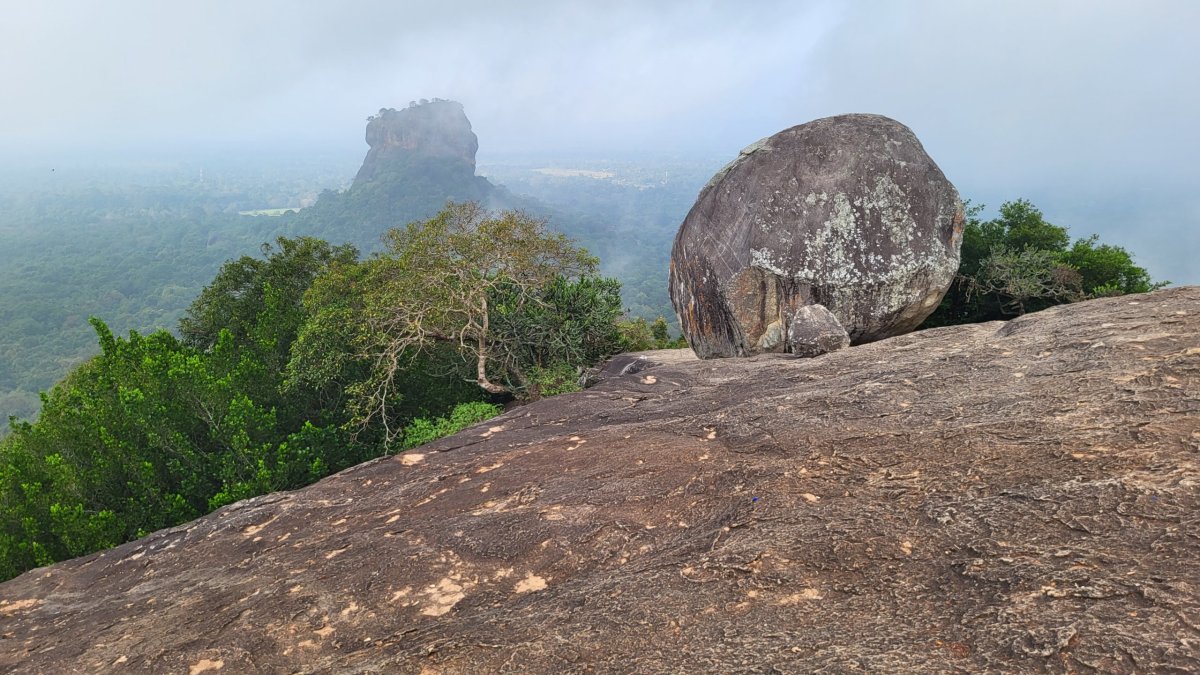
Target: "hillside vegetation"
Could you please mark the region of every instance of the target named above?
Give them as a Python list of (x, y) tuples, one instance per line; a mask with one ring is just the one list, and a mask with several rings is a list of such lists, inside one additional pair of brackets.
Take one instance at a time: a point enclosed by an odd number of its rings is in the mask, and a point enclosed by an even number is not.
[[(578, 389), (581, 371), (614, 353), (674, 346), (665, 282), (672, 236), (706, 171), (675, 167), (659, 173), (625, 169), (497, 168), (493, 171), (536, 200), (474, 175), (474, 137), (459, 107), (436, 101), (458, 136), (432, 138), (426, 156), (378, 143), (349, 190), (317, 192), (313, 180), (288, 179), (245, 190), (212, 177), (147, 188), (104, 186), (37, 195), (7, 194), (0, 203), (0, 228), (9, 244), (0, 256), (0, 414), (15, 416), (0, 451), (0, 577), (121, 543), (247, 497), (301, 486), (370, 458), (425, 442), (496, 413), (500, 406)], [(998, 218), (984, 222), (973, 209), (965, 226), (961, 273), (927, 326), (996, 320), (1092, 297), (1142, 292), (1159, 287), (1124, 249), (1070, 236), (1025, 200), (1003, 204)], [(240, 214), (316, 200), (309, 208), (274, 216)], [(374, 125), (424, 113), (412, 108), (371, 118)]]

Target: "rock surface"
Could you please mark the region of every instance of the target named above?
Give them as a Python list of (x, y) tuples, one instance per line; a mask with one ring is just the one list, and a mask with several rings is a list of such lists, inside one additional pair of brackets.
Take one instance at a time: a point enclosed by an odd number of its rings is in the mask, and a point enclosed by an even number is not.
[(662, 672), (1198, 672), (1200, 663), (1200, 287), (1066, 305), (1010, 322), (935, 329), (805, 359), (773, 355), (713, 361), (677, 360), (609, 380), (587, 391), (544, 400), (404, 455), (371, 461), (298, 491), (255, 498), (103, 553), (36, 570), (0, 585), (0, 669), (21, 672)]
[(855, 345), (912, 331), (934, 310), (957, 272), (964, 212), (956, 190), (926, 153), (915, 135), (905, 126), (884, 116), (855, 114), (825, 118), (791, 128), (748, 147), (706, 185), (677, 233), (671, 258), (670, 294), (689, 342), (701, 359), (788, 351), (791, 320), (802, 305), (822, 304), (836, 316)]
[(396, 165), (404, 165), (413, 161), (444, 160), (460, 165), (463, 172), (473, 177), (475, 171), (478, 140), (460, 103), (446, 100), (434, 100), (420, 103), (401, 110), (385, 109), (370, 118), (366, 130), (366, 141), (370, 148), (355, 179), (355, 187), (370, 181)]

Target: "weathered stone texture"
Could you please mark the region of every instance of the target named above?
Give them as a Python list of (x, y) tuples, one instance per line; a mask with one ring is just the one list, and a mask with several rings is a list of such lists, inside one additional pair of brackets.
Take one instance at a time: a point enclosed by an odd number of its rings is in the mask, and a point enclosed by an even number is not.
[(806, 359), (776, 356), (699, 361), (686, 352), (648, 354), (639, 372), (614, 377), (590, 390), (543, 400), (409, 453), (362, 464), (302, 490), (252, 499), (106, 552), (36, 570), (0, 585), (0, 671), (24, 673), (433, 673), (876, 673), (1200, 672), (1200, 287), (1067, 305), (1009, 322), (934, 329)]
[(670, 292), (685, 334), (696, 353), (704, 358), (788, 351), (791, 318), (803, 305), (822, 304), (837, 317), (854, 345), (912, 331), (935, 309), (957, 271), (964, 213), (958, 194), (907, 127), (879, 115), (845, 115), (821, 119), (780, 132), (747, 148), (705, 186), (677, 234), (671, 259)]

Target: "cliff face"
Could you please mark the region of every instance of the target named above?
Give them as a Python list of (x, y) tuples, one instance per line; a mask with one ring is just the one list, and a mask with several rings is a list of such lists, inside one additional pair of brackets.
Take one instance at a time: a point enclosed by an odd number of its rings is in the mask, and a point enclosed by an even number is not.
[(478, 201), (492, 208), (507, 208), (518, 204), (506, 191), (491, 184), (486, 178), (475, 175), (475, 157), (478, 141), (460, 103), (435, 99), (400, 110), (388, 109), (369, 117), (365, 137), (370, 148), (350, 189), (342, 192), (324, 192), (317, 203), (297, 214), (295, 230), (336, 241), (349, 241), (367, 253), (378, 250), (381, 234), (390, 228), (428, 219), (437, 214), (449, 202)]
[(453, 101), (436, 100), (411, 106), (402, 110), (387, 109), (370, 118), (366, 130), (366, 141), (370, 148), (355, 179), (356, 187), (371, 180), (395, 165), (407, 165), (414, 161), (447, 160), (453, 165), (459, 165), (467, 175), (474, 176), (478, 140), (472, 129), (461, 104)]
[(650, 354), (646, 360), (584, 392), (547, 399), (402, 456), (370, 461), (303, 490), (257, 498), (106, 552), (36, 570), (0, 586), (0, 667), (27, 672), (96, 672), (128, 668), (159, 672), (439, 672), (700, 672), (1195, 671), (1199, 670), (1200, 577), (1200, 287), (1067, 305), (1012, 321), (923, 331), (803, 360), (779, 355), (700, 362), (686, 353)]

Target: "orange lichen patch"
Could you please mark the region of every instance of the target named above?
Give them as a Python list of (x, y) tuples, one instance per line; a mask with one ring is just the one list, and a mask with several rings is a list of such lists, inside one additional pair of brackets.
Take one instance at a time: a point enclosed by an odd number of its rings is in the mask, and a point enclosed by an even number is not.
[(393, 593), (390, 599), (391, 602), (397, 602), (401, 599), (406, 597), (410, 594), (412, 590), (412, 586), (406, 586), (398, 590)]
[(533, 592), (545, 589), (547, 586), (546, 580), (542, 577), (535, 575), (531, 572), (527, 572), (525, 578), (518, 582), (514, 588), (514, 592), (519, 593)]
[(205, 672), (215, 670), (219, 670), (223, 668), (224, 664), (223, 660), (215, 660), (203, 659), (189, 667), (189, 675), (198, 675)]
[(790, 594), (781, 598), (776, 601), (777, 605), (785, 606), (799, 604), (808, 601), (820, 600), (824, 597), (816, 588), (806, 588), (796, 593)]
[(505, 464), (502, 462), (498, 462), (494, 464), (489, 466), (480, 467), (475, 470), (475, 473), (479, 474), (486, 473), (501, 467)]
[(440, 580), (435, 584), (428, 586), (423, 593), (427, 597), (428, 604), (423, 608), (421, 613), (428, 616), (442, 616), (448, 612), (461, 600), (466, 596), (467, 586), (455, 577), (459, 575), (451, 575)]
[(567, 448), (568, 451), (572, 451), (577, 449), (583, 444), (587, 443), (587, 441), (578, 436), (572, 436), (569, 440), (569, 442), (575, 443)]
[(406, 453), (398, 456), (398, 458), (401, 464), (407, 466), (412, 466), (424, 460), (426, 455), (421, 453)]
[(505, 428), (503, 425), (491, 426), (487, 431), (480, 435), (481, 438), (490, 438), (491, 436), (504, 430)]
[(15, 601), (0, 600), (0, 613), (7, 615), (33, 608), (41, 604), (42, 600), (34, 598), (29, 598)]
[(250, 525), (243, 530), (243, 535), (249, 537), (257, 534), (267, 526), (279, 519), (279, 514), (262, 523), (257, 525)]
[(903, 540), (899, 545), (902, 552), (906, 555), (911, 555), (913, 548), (913, 543), (907, 540)]
[(345, 617), (361, 608), (355, 601), (351, 601), (349, 605), (342, 610), (339, 614), (341, 617)]
[(401, 517), (398, 513), (397, 515), (393, 515), (386, 520), (384, 524), (390, 524), (396, 521)]
[(430, 495), (424, 499), (413, 505), (415, 506), (421, 506), (431, 502), (439, 496), (449, 491), (449, 488), (444, 488)]

